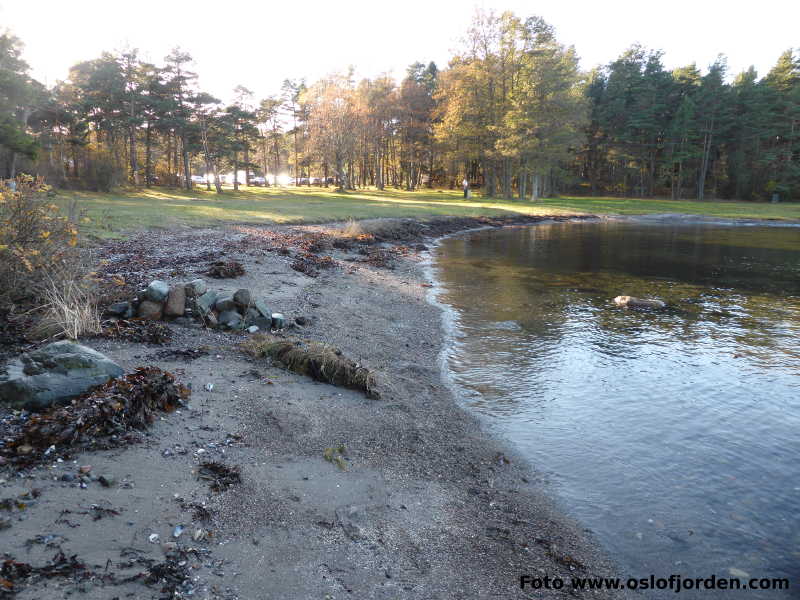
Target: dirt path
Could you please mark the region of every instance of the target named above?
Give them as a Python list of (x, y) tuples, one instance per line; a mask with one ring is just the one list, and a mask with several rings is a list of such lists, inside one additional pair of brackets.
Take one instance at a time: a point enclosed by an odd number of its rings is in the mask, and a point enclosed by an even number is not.
[[(260, 243), (250, 230), (211, 230), (163, 233), (121, 245), (106, 255), (111, 265), (124, 265), (132, 249), (148, 266), (138, 271), (143, 279), (157, 276), (185, 280), (205, 269), (209, 255), (195, 261), (190, 257), (221, 251), (246, 265), (245, 277), (209, 282), (212, 290), (251, 289), (288, 317), (306, 316), (313, 323), (292, 334), (336, 344), (347, 356), (379, 372), (381, 399), (309, 380), (243, 354), (236, 346), (246, 335), (171, 325), (173, 340), (164, 347), (105, 340), (86, 342), (129, 369), (144, 365), (159, 365), (193, 388), (190, 407), (156, 422), (142, 444), (77, 456), (21, 475), (1, 470), (0, 499), (38, 490), (28, 507), (0, 513), (11, 518), (11, 527), (0, 532), (3, 553), (33, 565), (47, 564), (61, 548), (66, 556), (74, 555), (94, 573), (77, 582), (65, 577), (35, 578), (16, 598), (98, 598), (387, 599), (526, 598), (542, 596), (519, 591), (519, 575), (586, 576), (612, 573), (612, 568), (578, 526), (559, 514), (543, 494), (537, 477), (511, 450), (486, 434), (474, 417), (461, 410), (440, 376), (436, 360), (443, 342), (439, 310), (427, 303), (421, 264), (424, 250), (407, 248), (389, 257), (395, 268), (373, 266), (355, 249), (325, 249), (337, 264), (312, 278), (289, 267), (303, 252), (277, 253), (269, 229)], [(198, 464), (209, 459), (241, 468), (241, 483), (216, 493), (197, 474)], [(183, 559), (169, 566), (185, 574), (157, 571), (168, 553), (177, 549), (164, 543), (175, 543)], [(80, 465), (91, 465), (92, 480), (83, 488), (75, 478)], [(343, 459), (344, 470), (324, 457), (328, 448)], [(582, 592), (583, 596), (616, 597), (609, 592)], [(95, 481), (100, 474), (112, 483), (108, 488)], [(149, 583), (132, 576), (156, 573)], [(172, 536), (177, 525), (186, 528), (177, 539)]]

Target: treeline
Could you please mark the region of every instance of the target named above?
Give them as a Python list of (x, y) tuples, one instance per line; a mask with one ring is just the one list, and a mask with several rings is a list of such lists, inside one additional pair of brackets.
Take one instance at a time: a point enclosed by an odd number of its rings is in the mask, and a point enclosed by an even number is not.
[(352, 72), (335, 74), (312, 83), (287, 80), (276, 95), (258, 99), (243, 85), (234, 90), (234, 101), (227, 106), (200, 89), (190, 55), (177, 48), (158, 65), (141, 60), (136, 50), (112, 53), (73, 66), (65, 80), (48, 89), (29, 77), (19, 41), (8, 33), (0, 37), (0, 170), (7, 178), (21, 171), (42, 175), (57, 186), (103, 190), (119, 185), (193, 187), (192, 175), (208, 175), (221, 193), (221, 174), (233, 172), (232, 185), (268, 184), (283, 173), (299, 184), (336, 185), (344, 190), (368, 186), (383, 188), (457, 187), (465, 176), (487, 196), (535, 198), (560, 193), (685, 198), (798, 199), (800, 187), (800, 59), (787, 50), (763, 79), (752, 68), (730, 79), (722, 57), (703, 74), (694, 64), (668, 72), (663, 66), (661, 53), (634, 46), (608, 66), (581, 73), (575, 49), (559, 44), (552, 28), (542, 18), (478, 12), (459, 50), (445, 69), (414, 62), (400, 83), (388, 76), (354, 81)]

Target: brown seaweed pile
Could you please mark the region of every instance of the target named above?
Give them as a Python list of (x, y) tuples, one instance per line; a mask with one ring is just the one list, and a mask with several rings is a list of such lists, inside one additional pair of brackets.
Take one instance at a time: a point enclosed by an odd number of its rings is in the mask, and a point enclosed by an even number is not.
[(207, 481), (211, 490), (215, 492), (220, 492), (224, 491), (232, 486), (241, 482), (240, 472), (238, 467), (231, 467), (219, 462), (208, 461), (200, 464), (198, 471), (198, 478)]
[(174, 411), (190, 394), (189, 389), (177, 383), (171, 374), (155, 367), (142, 367), (130, 374), (97, 387), (87, 394), (62, 407), (53, 407), (41, 413), (29, 415), (22, 414), (10, 422), (0, 445), (0, 456), (4, 456), (11, 464), (24, 465), (40, 462), (46, 458), (51, 459), (69, 449), (99, 449), (112, 447), (130, 440), (125, 436), (129, 431), (146, 429), (156, 418), (156, 413)]
[(172, 332), (169, 327), (164, 324), (155, 321), (134, 319), (127, 320), (123, 319), (103, 322), (100, 337), (123, 340), (132, 342), (162, 345), (169, 342), (172, 336)]
[(234, 278), (239, 277), (245, 274), (244, 266), (240, 262), (233, 260), (228, 261), (217, 261), (211, 264), (206, 274), (212, 277), (220, 279), (227, 278)]
[(375, 375), (368, 369), (343, 356), (340, 350), (330, 345), (314, 341), (280, 337), (268, 335), (254, 335), (243, 344), (244, 351), (254, 357), (268, 357), (297, 373), (308, 376), (318, 381), (361, 391), (371, 398), (379, 398)]
[(319, 256), (310, 252), (306, 252), (297, 257), (289, 266), (294, 270), (303, 273), (311, 277), (315, 277), (319, 275), (320, 269), (327, 269), (336, 266), (336, 262), (331, 256)]

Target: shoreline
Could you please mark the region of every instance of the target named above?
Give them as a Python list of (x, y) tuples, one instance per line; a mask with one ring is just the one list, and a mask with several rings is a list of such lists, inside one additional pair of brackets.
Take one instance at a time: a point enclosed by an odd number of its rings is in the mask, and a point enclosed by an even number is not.
[[(240, 260), (248, 271), (242, 279), (210, 281), (211, 287), (249, 287), (288, 317), (309, 316), (314, 324), (291, 335), (328, 342), (379, 374), (381, 400), (368, 400), (361, 393), (315, 382), (242, 354), (235, 345), (247, 336), (172, 325), (174, 339), (163, 348), (116, 340), (83, 340), (127, 369), (151, 363), (170, 371), (194, 389), (188, 410), (166, 416), (152, 428), (142, 444), (82, 455), (27, 473), (25, 479), (1, 474), (0, 497), (37, 486), (42, 491), (39, 500), (3, 533), (4, 545), (16, 559), (40, 564), (52, 554), (51, 548), (24, 549), (26, 540), (46, 532), (63, 537), (63, 551), (99, 568), (109, 559), (120, 578), (141, 568), (141, 564), (126, 565), (122, 553), (151, 561), (163, 560), (163, 545), (147, 543), (153, 533), (168, 541), (175, 525), (210, 531), (208, 539), (176, 538), (177, 546), (195, 551), (190, 560), (194, 597), (219, 598), (529, 598), (531, 593), (519, 590), (519, 576), (615, 576), (615, 567), (593, 538), (557, 509), (529, 465), (461, 405), (447, 384), (440, 360), (446, 343), (442, 310), (427, 300), (432, 293), (421, 250), (396, 253), (393, 269), (368, 264), (354, 250), (326, 250), (340, 265), (313, 278), (286, 267), (291, 259), (250, 242), (238, 248), (224, 246), (226, 238), (278, 231), (331, 232), (331, 225), (207, 230), (148, 234), (175, 269), (176, 248), (224, 247), (225, 257)], [(45, 584), (50, 597), (108, 598), (108, 594), (159, 597), (158, 584), (142, 587), (141, 581), (113, 585), (95, 579), (80, 582), (34, 581), (17, 597), (35, 597)], [(242, 483), (222, 493), (210, 493), (193, 471), (202, 457), (241, 467)], [(53, 513), (90, 504), (113, 506), (121, 515), (96, 521), (75, 517), (79, 529), (52, 522)], [(86, 490), (61, 479), (67, 471), (91, 463), (94, 473), (109, 473), (116, 483), (109, 491), (91, 482)], [(157, 358), (164, 349), (209, 348), (200, 358)], [(325, 449), (344, 446), (345, 471), (323, 458)], [(214, 516), (203, 524), (184, 507), (200, 504)], [(179, 278), (195, 277), (199, 264), (188, 262)], [(592, 597), (627, 597), (627, 592), (593, 591)], [(403, 239), (379, 243), (380, 248), (405, 247)], [(413, 241), (434, 244), (439, 237), (415, 235)], [(141, 250), (146, 235), (130, 246)], [(567, 589), (549, 595), (571, 596)]]

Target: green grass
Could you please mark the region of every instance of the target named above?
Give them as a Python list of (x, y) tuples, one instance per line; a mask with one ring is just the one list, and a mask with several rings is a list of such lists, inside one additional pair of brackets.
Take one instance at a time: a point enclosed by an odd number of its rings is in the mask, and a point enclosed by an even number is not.
[(228, 223), (319, 223), (345, 220), (349, 218), (461, 216), (524, 214), (571, 214), (622, 215), (660, 213), (680, 213), (722, 217), (800, 220), (800, 204), (776, 204), (737, 202), (704, 202), (614, 198), (565, 197), (542, 200), (536, 203), (520, 200), (486, 200), (479, 197), (468, 200), (463, 199), (460, 191), (435, 191), (425, 190), (417, 192), (364, 190), (341, 195), (323, 188), (254, 188), (237, 191), (227, 190), (221, 195), (199, 189), (190, 192), (157, 188), (149, 190), (121, 191), (110, 193), (60, 192), (55, 201), (65, 206), (75, 199), (89, 221), (84, 228), (88, 233), (102, 237), (118, 237), (129, 231), (156, 227), (191, 226), (205, 226)]

